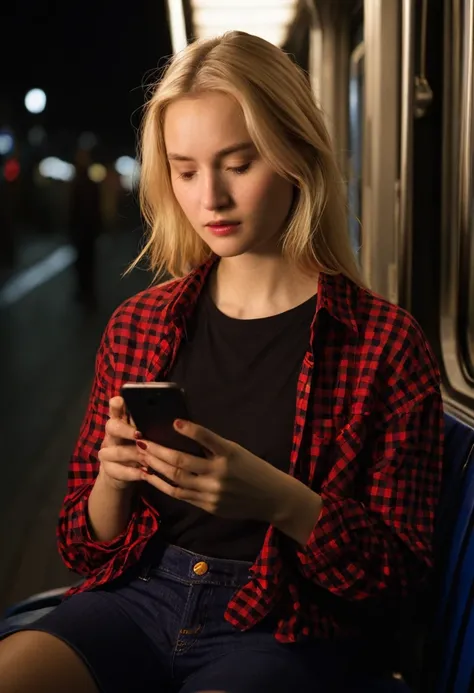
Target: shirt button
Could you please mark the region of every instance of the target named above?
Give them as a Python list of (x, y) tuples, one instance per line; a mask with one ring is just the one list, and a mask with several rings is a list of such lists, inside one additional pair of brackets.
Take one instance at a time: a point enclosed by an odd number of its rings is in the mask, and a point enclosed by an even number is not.
[(200, 576), (204, 575), (208, 572), (209, 568), (208, 564), (206, 562), (202, 561), (195, 564), (196, 565), (192, 568), (195, 574)]

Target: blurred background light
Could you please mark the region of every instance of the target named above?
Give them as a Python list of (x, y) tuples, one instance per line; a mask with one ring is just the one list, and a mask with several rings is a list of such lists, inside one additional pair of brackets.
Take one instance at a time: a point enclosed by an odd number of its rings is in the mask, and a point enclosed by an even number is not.
[(0, 288), (0, 308), (14, 303), (50, 278), (54, 276), (65, 269), (75, 261), (77, 254), (75, 249), (70, 246), (62, 246), (57, 249), (49, 256), (11, 279), (4, 285)]
[(40, 89), (36, 88), (29, 91), (28, 92), (25, 97), (25, 106), (28, 111), (33, 114), (37, 114), (41, 113), (45, 110), (47, 99), (45, 92)]
[(88, 176), (90, 180), (96, 183), (102, 182), (106, 177), (107, 172), (104, 165), (97, 163), (95, 163), (88, 167)]
[(138, 162), (133, 158), (129, 156), (122, 156), (117, 159), (115, 165), (115, 169), (120, 175), (129, 176), (133, 175), (135, 171), (138, 166)]
[(9, 132), (0, 131), (0, 155), (6, 155), (10, 153), (13, 149), (14, 145), (14, 140), (12, 136)]
[(129, 156), (124, 155), (118, 158), (115, 163), (115, 169), (120, 176), (120, 180), (122, 185), (126, 190), (131, 191), (138, 185), (140, 174), (140, 165), (137, 160)]
[(15, 181), (19, 177), (20, 173), (20, 165), (17, 159), (14, 158), (7, 160), (4, 166), (4, 177), (7, 182), (11, 183)]
[(67, 182), (74, 178), (75, 170), (75, 166), (56, 157), (48, 157), (39, 162), (39, 172), (43, 177)]

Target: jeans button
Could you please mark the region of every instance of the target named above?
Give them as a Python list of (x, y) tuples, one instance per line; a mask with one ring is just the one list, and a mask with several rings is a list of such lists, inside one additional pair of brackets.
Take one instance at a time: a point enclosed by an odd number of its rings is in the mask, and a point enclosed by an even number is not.
[(207, 563), (203, 561), (200, 561), (194, 565), (193, 570), (196, 575), (201, 576), (205, 575), (208, 571), (209, 567)]

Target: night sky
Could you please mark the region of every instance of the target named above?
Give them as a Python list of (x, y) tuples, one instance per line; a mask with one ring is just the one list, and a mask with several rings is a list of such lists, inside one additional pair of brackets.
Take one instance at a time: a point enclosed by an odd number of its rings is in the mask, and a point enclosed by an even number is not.
[(122, 4), (114, 0), (63, 0), (59, 2), (43, 0), (16, 0), (0, 8), (1, 38), (0, 107), (3, 121), (6, 113), (13, 126), (22, 129), (29, 127), (32, 118), (23, 107), (24, 93), (33, 86), (44, 89), (48, 97), (47, 109), (41, 117), (43, 126), (50, 131), (69, 129), (76, 131), (91, 130), (111, 142), (129, 144), (134, 142), (134, 129), (139, 123), (139, 111), (144, 99), (143, 85), (171, 52), (171, 47), (164, 0), (134, 0)]

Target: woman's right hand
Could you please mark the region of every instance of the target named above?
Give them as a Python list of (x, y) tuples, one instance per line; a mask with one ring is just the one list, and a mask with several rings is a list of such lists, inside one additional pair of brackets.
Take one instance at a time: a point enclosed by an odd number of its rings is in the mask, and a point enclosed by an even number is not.
[(128, 422), (126, 417), (124, 400), (118, 396), (111, 399), (109, 403), (109, 413), (110, 417), (106, 424), (104, 440), (98, 455), (100, 466), (99, 475), (106, 484), (120, 491), (128, 489), (136, 481), (140, 481), (143, 468), (135, 443), (139, 436), (135, 427)]

